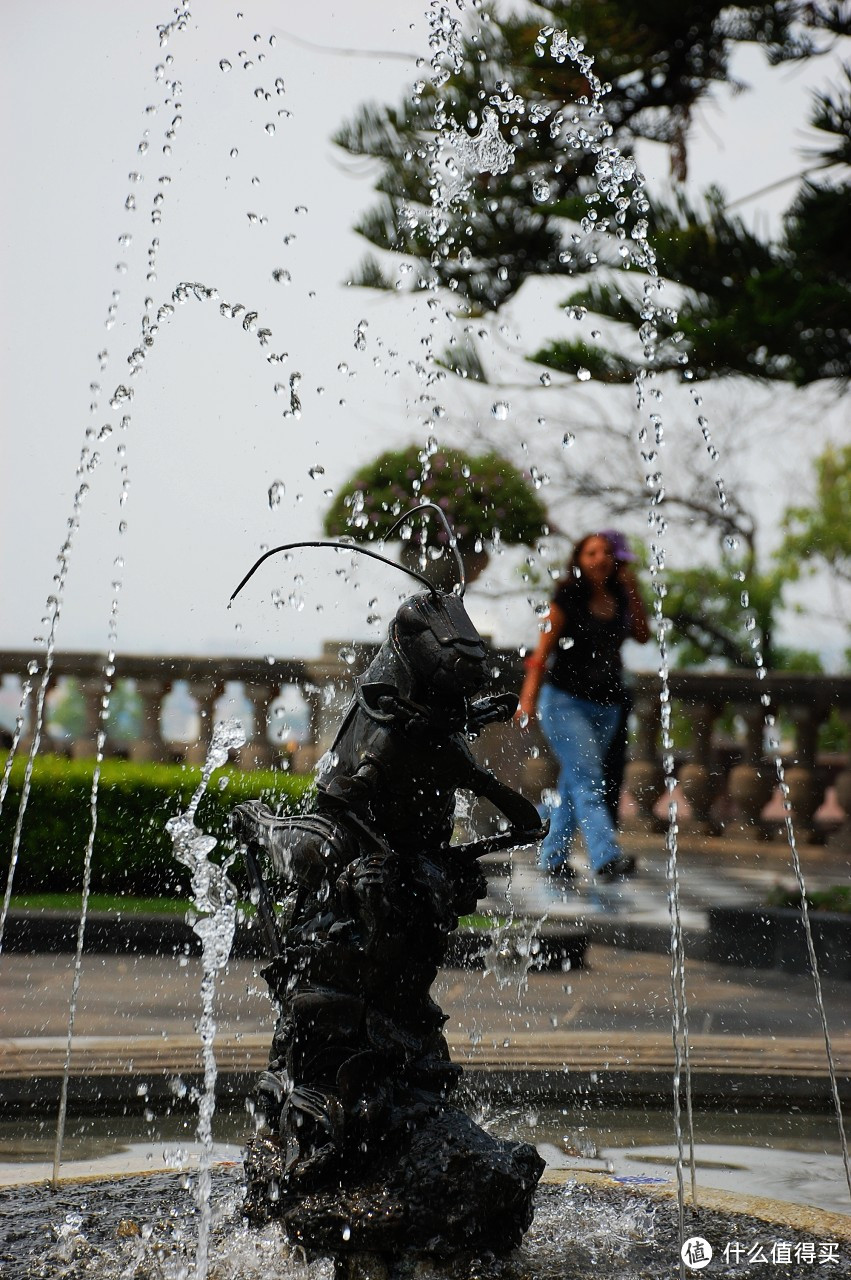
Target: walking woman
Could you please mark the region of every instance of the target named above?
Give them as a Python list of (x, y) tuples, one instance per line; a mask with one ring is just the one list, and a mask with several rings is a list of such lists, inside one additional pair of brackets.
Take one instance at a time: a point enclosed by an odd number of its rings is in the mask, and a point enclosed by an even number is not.
[(628, 637), (645, 644), (650, 634), (645, 610), (633, 574), (625, 564), (617, 565), (611, 541), (602, 534), (589, 534), (575, 545), (566, 577), (558, 585), (549, 609), (548, 621), (534, 653), (526, 659), (526, 676), (521, 690), (518, 718), (522, 725), (537, 716), (560, 766), (558, 793), (560, 802), (551, 816), (551, 828), (540, 849), (540, 866), (547, 872), (568, 879), (575, 874), (568, 860), (577, 825), (582, 830), (591, 868), (598, 880), (611, 881), (634, 874), (635, 859), (621, 854), (613, 821), (604, 799), (603, 760), (617, 727), (626, 695), (622, 680), (621, 647)]

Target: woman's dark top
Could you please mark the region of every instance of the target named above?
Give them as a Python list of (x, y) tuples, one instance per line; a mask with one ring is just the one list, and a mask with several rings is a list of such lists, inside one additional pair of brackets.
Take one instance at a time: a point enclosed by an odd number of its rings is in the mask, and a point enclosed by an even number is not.
[(582, 581), (568, 581), (559, 584), (552, 602), (564, 615), (565, 621), (547, 678), (556, 688), (579, 698), (605, 705), (617, 704), (625, 699), (625, 691), (622, 680), (621, 646), (629, 634), (627, 596), (620, 583), (613, 584), (612, 590), (616, 600), (615, 616), (609, 620), (596, 617), (589, 609), (589, 589)]

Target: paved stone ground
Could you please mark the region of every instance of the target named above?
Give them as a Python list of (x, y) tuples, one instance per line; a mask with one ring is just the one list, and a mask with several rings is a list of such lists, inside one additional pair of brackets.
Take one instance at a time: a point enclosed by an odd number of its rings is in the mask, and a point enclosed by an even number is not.
[[(585, 877), (567, 894), (553, 892), (525, 853), (516, 858), (509, 881), (505, 865), (493, 867), (490, 906), (551, 925), (583, 923), (592, 936), (586, 967), (565, 973), (528, 973), (511, 964), (500, 972), (445, 970), (434, 994), (449, 1015), (447, 1031), (455, 1057), (483, 1073), (543, 1073), (552, 1085), (567, 1066), (592, 1081), (600, 1071), (654, 1074), (657, 1083), (672, 1070), (670, 961), (660, 948), (669, 930), (663, 837), (640, 837), (624, 842), (640, 859), (640, 875), (622, 885), (597, 887)], [(811, 976), (732, 968), (698, 958), (709, 905), (762, 902), (767, 887), (779, 881), (793, 883), (789, 851), (780, 843), (758, 845), (688, 838), (682, 841), (680, 864), (682, 913), (686, 939), (686, 982), (694, 1066), (732, 1088), (749, 1072), (752, 1092), (762, 1078), (789, 1098), (805, 1097), (809, 1081), (818, 1079), (819, 1098), (826, 1092), (826, 1056)], [(84, 958), (72, 1061), (76, 1075), (125, 1076), (145, 1062), (158, 1073), (196, 1070), (200, 969), (197, 959), (93, 955)], [(55, 1080), (64, 1058), (73, 957), (68, 954), (0, 956), (0, 1094), (6, 1081)], [(256, 961), (232, 961), (219, 981), (219, 1045), (230, 1072), (253, 1072), (263, 1065), (274, 1017)], [(847, 982), (823, 981), (825, 1008), (845, 1094), (851, 1077), (851, 1008)], [(801, 852), (807, 882), (812, 888), (848, 880), (847, 860), (837, 853), (808, 847)], [(635, 925), (636, 937), (656, 949), (641, 951), (600, 944), (612, 922)]]
[[(535, 1031), (550, 1039), (554, 1031), (670, 1033), (670, 962), (665, 955), (591, 945), (586, 968), (565, 973), (528, 973), (506, 971), (501, 984), (492, 972), (451, 970), (440, 974), (434, 995), (450, 1015), (449, 1029), (457, 1039)], [(200, 961), (151, 956), (120, 957), (84, 956), (75, 1031), (76, 1036), (159, 1037), (193, 1035), (199, 1009)], [(811, 978), (769, 971), (751, 971), (687, 959), (687, 989), (691, 1029), (698, 1035), (821, 1037)], [(0, 958), (0, 1042), (9, 1038), (62, 1037), (66, 1034), (73, 965), (72, 955), (11, 955)], [(222, 1035), (270, 1032), (274, 1015), (260, 974), (261, 961), (231, 961), (219, 984), (218, 1023)], [(851, 1030), (851, 1004), (847, 982), (824, 982), (824, 992), (829, 1024), (838, 1036)]]
[[(622, 840), (623, 849), (638, 858), (638, 875), (620, 884), (599, 885), (590, 874), (583, 855), (573, 860), (579, 876), (568, 893), (554, 887), (538, 870), (530, 850), (520, 851), (512, 862), (495, 862), (488, 906), (500, 911), (511, 905), (518, 914), (538, 919), (545, 913), (549, 921), (580, 922), (594, 928), (618, 922), (668, 929), (670, 919), (667, 895), (665, 836), (626, 834)], [(779, 884), (794, 888), (796, 883), (791, 853), (786, 841), (757, 842), (727, 837), (719, 839), (686, 834), (679, 840), (678, 863), (682, 928), (697, 936), (706, 931), (708, 908), (764, 903), (766, 893)], [(806, 845), (800, 848), (801, 865), (807, 887), (816, 890), (851, 880), (851, 856), (837, 849)]]

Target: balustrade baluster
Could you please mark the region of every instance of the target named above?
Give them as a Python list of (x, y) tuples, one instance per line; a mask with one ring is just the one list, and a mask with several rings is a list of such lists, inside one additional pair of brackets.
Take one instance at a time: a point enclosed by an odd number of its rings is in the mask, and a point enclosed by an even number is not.
[[(843, 850), (851, 853), (851, 751), (849, 751), (845, 766), (836, 776), (834, 783), (836, 799), (844, 812), (844, 819), (841, 826), (830, 837), (828, 843), (831, 848)], [(851, 742), (851, 707), (839, 710), (839, 715), (847, 734), (849, 742)]]
[(788, 796), (799, 837), (803, 841), (812, 840), (814, 835), (813, 816), (821, 804), (824, 796), (824, 783), (816, 767), (816, 758), (819, 724), (822, 717), (815, 706), (810, 707), (796, 706), (791, 711), (791, 717), (796, 727), (796, 735), (794, 760), (785, 770), (785, 779), (789, 792)]
[(644, 829), (657, 830), (665, 824), (654, 816), (653, 809), (664, 788), (664, 771), (659, 757), (658, 746), (661, 712), (658, 696), (639, 693), (634, 700), (634, 714), (636, 718), (636, 732), (630, 760), (627, 764), (625, 774), (625, 787), (633, 797), (638, 811), (637, 824)]
[(740, 820), (736, 824), (738, 835), (758, 837), (768, 835), (761, 824), (761, 813), (771, 798), (776, 784), (776, 768), (773, 762), (764, 759), (763, 740), (765, 715), (761, 705), (748, 705), (735, 708), (746, 723), (745, 759), (731, 769), (728, 778), (728, 790), (738, 809)]
[(711, 740), (713, 723), (718, 714), (718, 709), (713, 703), (703, 702), (684, 706), (684, 710), (691, 724), (692, 732), (692, 742), (690, 758), (679, 770), (678, 781), (692, 812), (692, 824), (696, 830), (706, 834), (713, 830), (711, 808), (721, 789), (721, 781), (718, 770), (711, 767)]
[(83, 699), (84, 713), (84, 726), (81, 734), (75, 737), (71, 745), (71, 756), (75, 759), (90, 759), (96, 757), (97, 745), (96, 741), (99, 727), (104, 693), (103, 680), (95, 676), (78, 679), (78, 686)]
[(188, 745), (185, 755), (186, 763), (203, 764), (206, 759), (207, 750), (211, 740), (216, 703), (223, 691), (224, 685), (223, 681), (203, 680), (189, 680), (188, 685), (189, 691), (197, 705), (200, 721), (199, 732), (197, 741)]
[(269, 719), (269, 707), (277, 692), (274, 686), (245, 681), (242, 686), (245, 696), (252, 706), (254, 726), (253, 732), (250, 740), (240, 753), (240, 758), (255, 768), (270, 768), (274, 762), (275, 754), (268, 737)]
[(140, 735), (130, 744), (130, 759), (137, 762), (162, 762), (166, 757), (166, 748), (162, 737), (161, 726), (162, 703), (171, 686), (170, 682), (161, 680), (136, 678), (134, 684), (140, 707)]

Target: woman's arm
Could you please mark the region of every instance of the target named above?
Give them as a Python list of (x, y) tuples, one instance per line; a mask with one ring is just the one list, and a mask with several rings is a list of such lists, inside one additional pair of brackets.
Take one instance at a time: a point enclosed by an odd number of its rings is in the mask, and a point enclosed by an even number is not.
[(542, 631), (535, 651), (525, 659), (526, 673), (519, 697), (519, 706), (515, 717), (523, 726), (535, 716), (539, 692), (547, 667), (549, 659), (565, 627), (566, 615), (556, 604), (551, 602), (547, 616), (548, 626)]
[(642, 644), (646, 643), (650, 637), (650, 630), (646, 610), (638, 586), (636, 578), (626, 565), (621, 565), (617, 576), (626, 593), (627, 603), (627, 626), (630, 637)]

